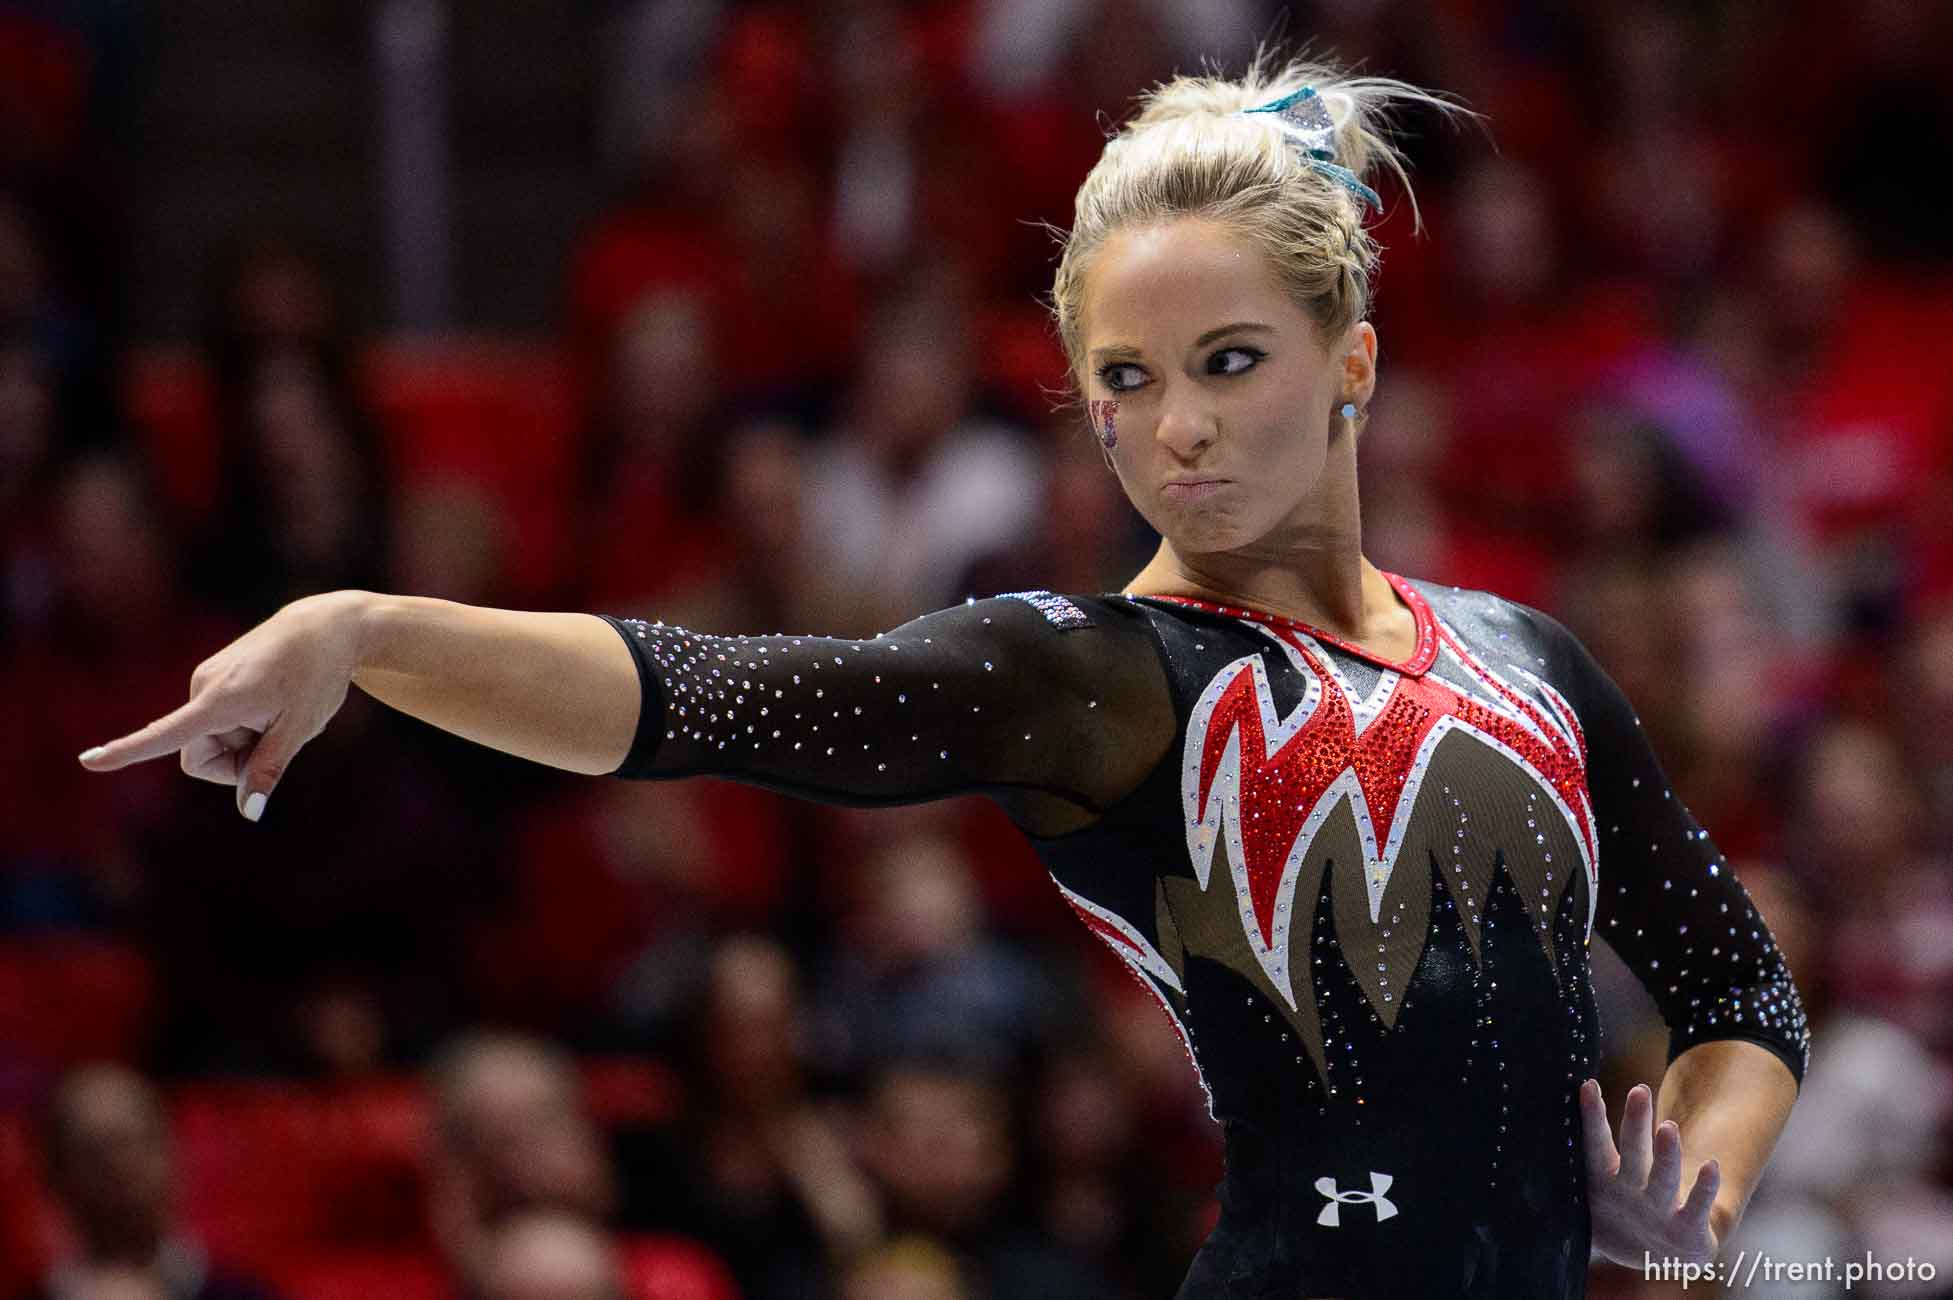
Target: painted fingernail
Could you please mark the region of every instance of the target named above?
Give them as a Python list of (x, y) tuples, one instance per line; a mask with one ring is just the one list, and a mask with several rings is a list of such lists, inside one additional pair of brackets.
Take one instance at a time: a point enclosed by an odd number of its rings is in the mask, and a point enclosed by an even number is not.
[(95, 761), (105, 752), (105, 746), (98, 745), (82, 751), (78, 756), (79, 761), (85, 763)]
[(259, 820), (269, 797), (263, 792), (254, 792), (247, 797), (244, 804), (243, 815), (249, 820), (255, 823)]

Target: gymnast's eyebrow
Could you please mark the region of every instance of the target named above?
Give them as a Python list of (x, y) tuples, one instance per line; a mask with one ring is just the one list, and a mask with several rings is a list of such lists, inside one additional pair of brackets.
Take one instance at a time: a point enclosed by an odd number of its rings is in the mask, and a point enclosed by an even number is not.
[[(1234, 332), (1252, 332), (1273, 333), (1276, 329), (1271, 325), (1259, 322), (1241, 321), (1226, 324), (1204, 332), (1194, 342), (1193, 347), (1197, 349)], [(1117, 356), (1137, 357), (1141, 354), (1138, 348), (1125, 344), (1112, 344), (1093, 349), (1089, 355), (1094, 358)]]

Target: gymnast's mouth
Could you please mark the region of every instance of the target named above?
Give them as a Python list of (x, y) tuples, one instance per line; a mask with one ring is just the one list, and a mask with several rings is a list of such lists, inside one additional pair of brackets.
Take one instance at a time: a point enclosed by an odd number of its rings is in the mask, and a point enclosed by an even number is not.
[(1206, 499), (1232, 486), (1231, 480), (1209, 477), (1172, 480), (1162, 485), (1161, 492), (1167, 499), (1177, 501), (1192, 501)]

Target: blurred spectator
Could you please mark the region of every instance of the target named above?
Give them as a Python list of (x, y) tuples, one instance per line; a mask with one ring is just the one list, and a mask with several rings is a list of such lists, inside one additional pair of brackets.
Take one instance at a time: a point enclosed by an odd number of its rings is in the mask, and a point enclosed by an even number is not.
[(479, 1300), (625, 1300), (614, 1250), (600, 1232), (575, 1216), (550, 1212), (523, 1212), (510, 1217), (492, 1233), (485, 1247), (480, 1275)]
[(719, 467), (726, 453), (727, 417), (722, 404), (717, 355), (704, 300), (697, 291), (672, 287), (650, 290), (620, 324), (611, 342), (596, 401), (598, 413), (584, 452), (582, 553), (588, 568), (579, 590), (593, 606), (636, 605), (649, 609), (672, 588), (711, 571), (725, 513), (719, 509)]
[(919, 1057), (888, 1063), (869, 1086), (862, 1131), (862, 1160), (884, 1193), (891, 1231), (935, 1235), (967, 1261), (982, 1293), (992, 1300), (1030, 1300), (1055, 1294), (1081, 1298), (1108, 1296), (1108, 1287), (1079, 1256), (1045, 1238), (1017, 1216), (1022, 1207), (1009, 1194), (1016, 1171), (1017, 1141), (1012, 1129), (1009, 1098), (997, 1074)]
[[(138, 463), (121, 454), (97, 453), (74, 458), (48, 477), (47, 492), (38, 502), (45, 527), (47, 600), (43, 622), (0, 660), (0, 685), (8, 699), (9, 724), (0, 744), (0, 867), (0, 928), (74, 927), (133, 921), (151, 899), (136, 848), (190, 791), (165, 763), (137, 766), (98, 782), (49, 756), (75, 752), (123, 730), (131, 710), (181, 705), (188, 675), (205, 653), (242, 632), (242, 627), (189, 601), (177, 578), (177, 550), (162, 517), (152, 484)], [(118, 689), (103, 693), (99, 684), (112, 674)]]
[(606, 1223), (616, 1204), (616, 1185), (603, 1140), (586, 1107), (574, 1063), (559, 1050), (536, 1039), (479, 1033), (447, 1045), (429, 1069), (435, 1110), (435, 1137), (430, 1170), (431, 1217), (438, 1242), (458, 1277), (479, 1280), (492, 1258), (496, 1230), (513, 1216), (526, 1211), (553, 1211), (593, 1223)]
[[(77, 298), (97, 299), (88, 304), (105, 314), (113, 309), (114, 282), (96, 280), (114, 260), (116, 252), (95, 242), (109, 233), (91, 225), (108, 215), (93, 195), (41, 193), (11, 185), (0, 157), (0, 337), (21, 335), (40, 353), (61, 413), (60, 423), (75, 444), (97, 446), (107, 441), (115, 419), (102, 333), (110, 321), (90, 314)], [(65, 211), (65, 204), (79, 200), (84, 211)], [(0, 39), (4, 39), (5, 14), (0, 12)], [(4, 132), (4, 105), (0, 105), (0, 133)], [(111, 301), (96, 298), (106, 291)]]
[[(700, 994), (718, 935), (730, 929), (774, 924), (799, 886), (793, 877), (796, 831), (808, 811), (783, 796), (731, 781), (576, 783), (514, 819), (508, 836), (516, 862), (514, 885), (473, 937), (473, 976), (479, 1006), (506, 1020), (577, 1031), (581, 1043), (610, 1042), (633, 1051), (676, 1047), (685, 1010)], [(657, 611), (670, 621), (703, 628), (724, 617), (725, 603), (702, 599), (696, 607), (677, 599)], [(736, 605), (746, 593), (734, 573), (715, 594)], [(768, 528), (756, 516), (753, 531)]]
[[(676, 139), (675, 177), (661, 176), (596, 221), (573, 255), (569, 291), (572, 340), (587, 358), (601, 355), (631, 310), (652, 290), (675, 287), (700, 293), (710, 308), (711, 337), (729, 401), (817, 401), (845, 372), (856, 338), (857, 288), (820, 218), (818, 180), (805, 156), (789, 151), (778, 157), (739, 147), (736, 98), (724, 91), (698, 105), (697, 115)], [(794, 125), (792, 113), (767, 119), (769, 125)], [(769, 91), (792, 80), (784, 75), (766, 87)]]
[(829, 230), (820, 219), (820, 178), (803, 161), (766, 162), (740, 155), (718, 163), (731, 171), (721, 226), (730, 240), (730, 255), (721, 265), (738, 277), (722, 285), (721, 331), (730, 394), (744, 397), (789, 396), (825, 390), (843, 376), (853, 354), (857, 334), (858, 290)]
[(811, 569), (818, 559), (804, 545), (806, 441), (797, 427), (784, 417), (760, 417), (727, 430), (722, 436), (712, 518), (712, 547), (688, 573), (679, 574), (667, 607), (675, 611), (666, 621), (713, 630), (764, 628), (787, 630), (811, 628), (821, 616)]
[(1578, 526), (1577, 545), (1590, 554), (1613, 557), (1644, 548), (1671, 550), (1704, 534), (1725, 529), (1728, 524), (1665, 430), (1606, 403), (1590, 402), (1576, 411), (1571, 447), (1574, 494), (1571, 509)]
[(0, 585), (0, 652), (26, 629), (40, 624), (46, 618), (54, 587), (47, 510), (60, 448), (53, 376), (44, 351), (20, 328), (0, 326)]
[[(1679, 626), (1686, 630), (1679, 648), (1687, 686), (1679, 705), (1688, 747), (1667, 757), (1672, 778), (1685, 788), (1698, 821), (1714, 827), (1717, 845), (1729, 858), (1781, 855), (1782, 812), (1772, 787), (1793, 716), (1809, 704), (1787, 687), (1800, 680), (1806, 668), (1770, 613), (1768, 593), (1749, 563), (1758, 554), (1726, 539), (1709, 539), (1681, 552), (1670, 562)], [(1786, 684), (1783, 690), (1758, 689), (1765, 682)]]
[[(1811, 1258), (1813, 1250), (1828, 1249), (1834, 1258), (1853, 1258), (1870, 1249), (1878, 1260), (1910, 1258), (1944, 1275), (1953, 1265), (1953, 1195), (1932, 1183), (1947, 1135), (1949, 1074), (1944, 1062), (1934, 1062), (1913, 1037), (1897, 1026), (1853, 1013), (1830, 1017), (1814, 1034), (1813, 1062), (1752, 1211), (1747, 1213), (1731, 1246), (1788, 1251), (1792, 1257)], [(1888, 1296), (1931, 1292), (1874, 1283), (1875, 1293)], [(1844, 1295), (1842, 1287), (1822, 1294)]]
[[(1946, 51), (1953, 42), (1953, 25), (1944, 6), (1897, 0), (1882, 0), (1854, 12), (1841, 37), (1849, 54), (1838, 62), (1851, 65), (1850, 89), (1829, 126), (1820, 167), (1821, 184), (1883, 260), (1946, 264), (1953, 256), (1953, 242), (1939, 217), (1948, 199), (1947, 179), (1953, 172), (1953, 109), (1945, 93)], [(1901, 141), (1917, 143), (1918, 149), (1905, 149)]]
[(1694, 47), (1694, 15), (1648, 0), (1639, 0), (1587, 26), (1599, 67), (1585, 85), (1600, 137), (1579, 153), (1584, 263), (1594, 272), (1652, 279), (1664, 288), (1696, 282), (1722, 250), (1729, 221), (1728, 165), (1703, 121), (1704, 83), (1690, 76)]
[(889, 836), (860, 867), (837, 944), (815, 995), (818, 1058), (826, 1071), (856, 1079), (887, 1061), (914, 1055), (942, 1054), (1002, 1071), (1029, 1064), (1068, 1024), (1069, 990), (1022, 950), (988, 933), (968, 861), (958, 843), (931, 832)]
[(838, 250), (870, 284), (898, 273), (926, 246), (955, 249), (964, 266), (986, 282), (1008, 273), (1012, 240), (1011, 211), (999, 206), (1001, 163), (985, 145), (989, 123), (983, 104), (964, 93), (960, 68), (944, 68), (937, 36), (945, 6), (908, 6), (875, 0), (835, 7), (825, 33), (827, 63), (833, 68), (835, 155), (831, 220)]
[(165, 1285), (149, 1272), (125, 1269), (110, 1269), (99, 1272), (76, 1288), (76, 1294), (86, 1300), (167, 1300), (169, 1293)]
[(1152, 1148), (1143, 1143), (1136, 1077), (1104, 1042), (1085, 1042), (1058, 1053), (1039, 1076), (1034, 1093), (1034, 1141), (1026, 1146), (1037, 1179), (1037, 1225), (1046, 1238), (1071, 1250), (1128, 1294), (1144, 1294), (1154, 1279), (1174, 1273), (1180, 1248), (1171, 1224), (1186, 1217), (1190, 1206), (1151, 1168)]
[(1660, 562), (1645, 555), (1598, 559), (1582, 573), (1569, 575), (1554, 604), (1567, 624), (1628, 697), (1664, 766), (1686, 763), (1689, 740), (1685, 675), (1673, 671), (1686, 632), (1671, 614), (1675, 594), (1668, 589), (1668, 577)]
[(1824, 890), (1829, 928), (1829, 981), (1840, 1008), (1877, 1015), (1911, 1035), (1953, 1077), (1953, 1018), (1945, 1014), (1953, 993), (1953, 871), (1942, 847), (1923, 840), (1923, 802), (1896, 743), (1884, 729), (1844, 719), (1826, 724), (1810, 741), (1799, 772), (1798, 862)]
[(493, 493), (463, 479), (453, 478), (420, 486), (401, 495), (395, 514), (387, 590), (399, 594), (428, 596), (476, 605), (509, 607), (506, 555), (515, 541), (507, 514)]
[(1033, 589), (1091, 593), (1118, 590), (1145, 561), (1158, 541), (1140, 526), (1098, 444), (1073, 406), (1056, 414), (1041, 434), (1046, 440), (1042, 500), (1022, 535), (1007, 539), (1003, 549), (976, 560), (959, 584), (971, 595)]
[[(1122, 101), (1158, 65), (1185, 65), (1204, 57), (1232, 65), (1245, 59), (1263, 28), (1263, 6), (1241, 0), (1198, 0), (1194, 4), (1120, 3), (1116, 0), (1055, 0), (1051, 3), (1032, 3), (1028, 0), (987, 0), (979, 5), (975, 39), (972, 44), (972, 70), (985, 91), (1001, 97), (1019, 96), (1063, 79), (1075, 58), (1088, 64), (1111, 55), (1131, 81), (1095, 81), (1083, 102), (1095, 105)], [(1108, 52), (1105, 37), (1115, 33), (1123, 35), (1129, 47)]]
[(254, 622), (299, 596), (343, 588), (381, 589), (385, 586), (390, 515), (378, 434), (362, 406), (343, 363), (331, 350), (315, 345), (275, 343), (263, 346), (236, 361), (237, 373), (222, 377), (223, 451), (217, 515), (198, 548), (193, 567), (195, 589)]
[(715, 1248), (730, 1262), (745, 1300), (787, 1300), (824, 1293), (833, 1278), (832, 1263), (876, 1242), (882, 1226), (878, 1197), (853, 1164), (840, 1116), (811, 1097), (803, 1078), (807, 1028), (791, 960), (770, 940), (730, 938), (715, 953), (694, 1031), (680, 1056), (694, 1070), (688, 1113), (677, 1131), (631, 1147), (628, 1220), (638, 1226), (681, 1232)]
[(701, 109), (699, 79), (730, 7), (725, 0), (629, 0), (611, 7), (602, 44), (608, 55), (601, 114), (601, 153), (610, 173), (630, 179), (650, 168), (686, 134)]
[(972, 560), (1017, 538), (1032, 520), (1041, 494), (1042, 466), (1024, 436), (979, 414), (966, 284), (948, 266), (938, 265), (905, 278), (903, 288), (880, 303), (841, 426), (825, 435), (807, 467), (806, 538), (831, 624), (814, 631), (840, 635), (873, 633), (963, 596), (953, 585)]
[(1574, 515), (1563, 507), (1575, 484), (1565, 413), (1604, 374), (1650, 334), (1649, 303), (1633, 288), (1580, 282), (1566, 245), (1558, 199), (1544, 176), (1521, 164), (1502, 160), (1478, 163), (1461, 179), (1451, 215), (1454, 231), (1443, 268), (1445, 321), (1416, 330), (1405, 344), (1469, 400), (1453, 406), (1454, 431), (1437, 472), (1448, 506), (1470, 518), (1453, 540), (1469, 554), (1483, 533), (1508, 546), (1520, 540), (1539, 551), (1549, 550)]
[(1833, 596), (1850, 626), (1883, 634), (1897, 618), (1907, 572), (1904, 552), (1921, 522), (1940, 513), (1931, 502), (1953, 427), (1953, 387), (1936, 361), (1946, 338), (1944, 301), (1927, 286), (1884, 271), (1871, 261), (1834, 211), (1806, 200), (1786, 209), (1765, 234), (1757, 273), (1766, 309), (1759, 320), (1760, 367), (1774, 437), (1770, 455), (1781, 481), (1781, 499), (1800, 535), (1823, 556)]
[(273, 1292), (250, 1278), (214, 1269), (198, 1242), (175, 1221), (175, 1171), (167, 1124), (160, 1098), (143, 1078), (119, 1066), (80, 1068), (64, 1079), (48, 1101), (44, 1139), (48, 1180), (73, 1229), (75, 1249), (26, 1300), (272, 1300)]
[(208, 264), (203, 343), (221, 389), (234, 390), (246, 383), (248, 370), (264, 352), (286, 348), (342, 355), (351, 331), (321, 244), (304, 232), (279, 226), (248, 226), (232, 233)]
[(1953, 601), (1944, 601), (1937, 610), (1929, 610), (1913, 625), (1904, 645), (1893, 684), (1890, 707), (1906, 741), (1909, 761), (1916, 773), (1927, 804), (1928, 819), (1924, 831), (1928, 843), (1953, 847)]

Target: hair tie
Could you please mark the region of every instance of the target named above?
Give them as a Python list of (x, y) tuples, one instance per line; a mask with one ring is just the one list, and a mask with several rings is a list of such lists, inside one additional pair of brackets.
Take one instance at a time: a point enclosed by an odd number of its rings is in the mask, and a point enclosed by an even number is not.
[(1334, 119), (1312, 85), (1305, 87), (1266, 104), (1242, 110), (1244, 114), (1266, 113), (1274, 115), (1280, 128), (1299, 149), (1302, 161), (1345, 187), (1368, 207), (1381, 211), (1381, 198), (1350, 169), (1336, 163)]

